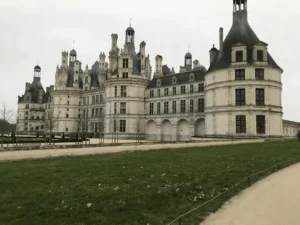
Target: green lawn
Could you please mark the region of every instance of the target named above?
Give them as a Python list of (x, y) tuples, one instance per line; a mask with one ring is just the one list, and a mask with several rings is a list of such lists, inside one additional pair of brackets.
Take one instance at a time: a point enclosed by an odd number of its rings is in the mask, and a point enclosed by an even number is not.
[[(247, 176), (277, 163), (300, 156), (300, 142), (283, 142), (212, 147), (127, 153), (82, 157), (50, 159), (0, 163), (0, 224), (7, 225), (13, 224), (24, 225), (128, 225), (155, 225), (166, 224), (174, 219), (179, 215), (208, 200), (220, 193)], [(247, 186), (246, 183), (234, 189), (221, 198), (183, 218), (183, 224), (198, 224), (208, 213), (216, 210), (228, 199)], [(92, 204), (89, 208), (88, 203)]]

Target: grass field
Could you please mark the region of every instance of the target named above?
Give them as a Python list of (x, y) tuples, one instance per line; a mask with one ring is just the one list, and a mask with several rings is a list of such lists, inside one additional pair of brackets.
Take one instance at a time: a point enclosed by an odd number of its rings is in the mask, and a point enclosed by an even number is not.
[[(277, 163), (300, 156), (300, 142), (290, 142), (268, 143), (211, 147), (126, 153), (95, 156), (12, 162), (0, 163), (0, 225), (12, 225), (101, 225), (105, 224), (114, 225), (155, 225), (166, 224), (174, 219), (179, 215), (212, 198), (247, 176)], [(247, 186), (246, 183), (231, 191), (226, 195), (183, 219), (183, 224), (198, 224), (206, 216), (217, 209), (228, 199)]]

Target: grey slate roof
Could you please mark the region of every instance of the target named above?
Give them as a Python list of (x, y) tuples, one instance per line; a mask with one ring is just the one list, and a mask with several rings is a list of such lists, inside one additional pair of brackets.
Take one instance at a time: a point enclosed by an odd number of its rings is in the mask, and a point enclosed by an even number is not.
[(162, 71), (163, 75), (167, 75), (171, 74), (171, 70), (170, 69), (167, 65), (163, 65), (162, 67)]
[(97, 76), (100, 72), (100, 65), (98, 61), (96, 61), (94, 65), (92, 67), (90, 71), (91, 81), (91, 87), (97, 87), (101, 86), (99, 84), (98, 76)]
[(159, 77), (154, 77), (151, 81), (147, 88), (149, 89), (152, 88), (156, 88), (157, 86), (157, 80), (160, 79), (161, 81), (161, 87), (174, 85), (173, 84), (173, 77), (176, 77), (177, 79), (177, 83), (175, 84), (186, 84), (190, 83), (190, 74), (193, 73), (195, 77), (193, 82), (199, 82), (204, 81), (204, 79), (205, 71), (201, 70), (193, 70), (195, 71), (190, 71), (182, 73), (172, 74)]
[(135, 47), (133, 43), (128, 43), (128, 41), (125, 45), (127, 46), (129, 54), (130, 54), (133, 60), (133, 74), (138, 75), (142, 74), (141, 73), (141, 60), (139, 56), (139, 55), (136, 54)]
[[(74, 67), (74, 63), (79, 61), (74, 61), (76, 62), (70, 62), (69, 67), (67, 73), (68, 73), (67, 86), (68, 87), (73, 87), (74, 79), (74, 72), (75, 74)], [(81, 76), (78, 76), (78, 82), (79, 88), (83, 88), (83, 82)], [(79, 72), (82, 73), (82, 71)]]
[[(222, 69), (228, 68), (230, 66), (231, 62), (231, 49), (234, 44), (241, 42), (241, 43), (245, 43), (247, 45), (248, 49), (250, 49), (254, 43), (260, 42), (260, 40), (259, 39), (250, 26), (248, 22), (247, 16), (247, 12), (248, 11), (244, 10), (243, 11), (239, 11), (234, 13), (233, 16), (233, 23), (231, 28), (227, 36), (224, 41), (223, 48), (223, 53), (219, 53), (221, 54), (219, 58), (216, 62), (212, 64), (208, 70), (208, 71), (212, 71)], [(268, 54), (268, 62), (269, 66), (278, 69), (282, 70), (276, 63), (269, 53)], [(250, 59), (248, 63), (251, 63)], [(248, 59), (251, 57), (247, 57)]]

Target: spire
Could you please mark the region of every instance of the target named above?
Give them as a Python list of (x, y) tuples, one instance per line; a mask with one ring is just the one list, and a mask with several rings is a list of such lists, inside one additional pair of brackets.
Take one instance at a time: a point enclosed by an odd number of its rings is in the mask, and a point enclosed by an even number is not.
[(130, 26), (131, 28), (132, 19), (131, 17), (130, 20)]

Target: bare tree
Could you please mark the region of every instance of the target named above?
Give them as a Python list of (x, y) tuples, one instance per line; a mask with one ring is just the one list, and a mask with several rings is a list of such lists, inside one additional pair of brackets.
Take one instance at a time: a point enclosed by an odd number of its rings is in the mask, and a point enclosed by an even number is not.
[(134, 126), (134, 130), (136, 134), (136, 142), (139, 143), (140, 143), (141, 137), (141, 133), (143, 129), (144, 124), (142, 119), (141, 119), (139, 115), (136, 119)]
[(85, 139), (86, 144), (85, 142), (86, 145), (87, 143), (87, 137), (89, 122), (88, 113), (84, 113), (83, 116), (80, 117), (80, 128), (82, 136), (81, 138)]
[(15, 122), (15, 114), (14, 110), (10, 109), (7, 109), (5, 102), (4, 104), (3, 102), (2, 109), (0, 109), (0, 123), (2, 119), (2, 121), (3, 125), (0, 126), (0, 130), (2, 138), (1, 139), (1, 147), (3, 147), (4, 138), (4, 134), (5, 132), (9, 132), (10, 127), (9, 124)]
[(58, 122), (60, 113), (56, 113), (58, 114), (56, 116), (55, 113), (54, 109), (47, 109), (44, 118), (44, 129), (48, 131), (49, 131), (50, 136), (49, 139), (49, 143), (51, 146), (52, 142), (52, 138), (54, 129), (58, 126)]

